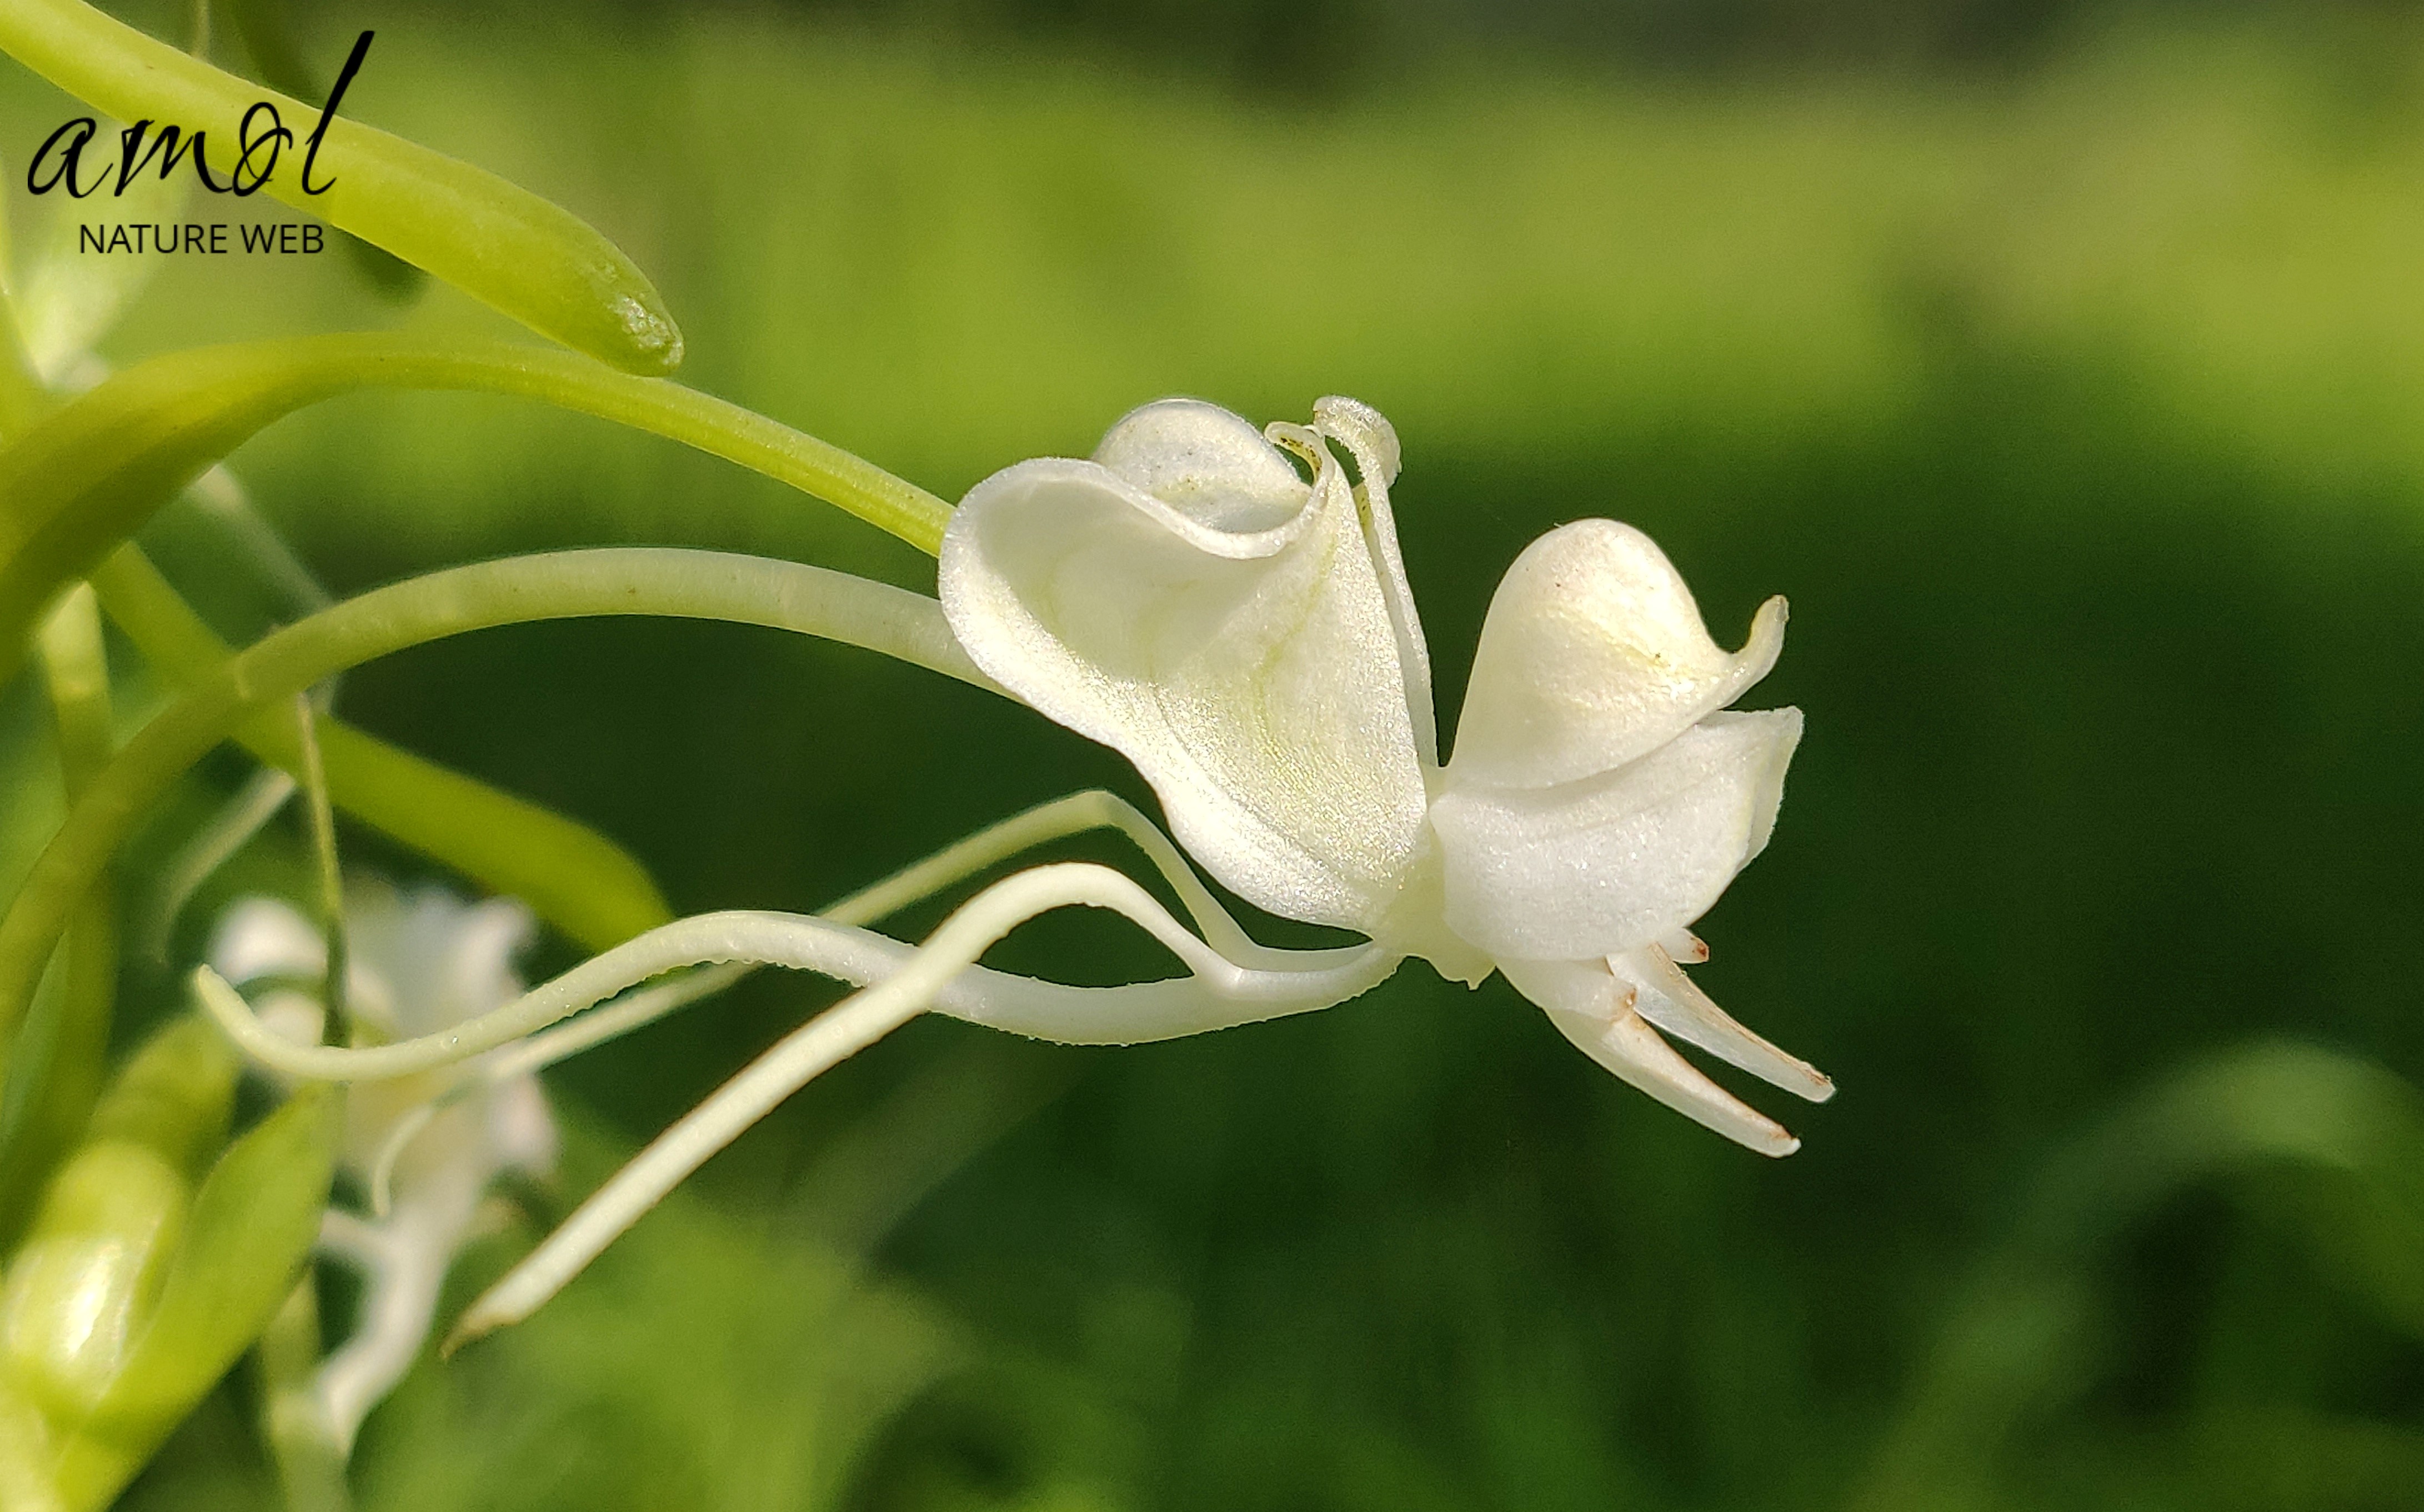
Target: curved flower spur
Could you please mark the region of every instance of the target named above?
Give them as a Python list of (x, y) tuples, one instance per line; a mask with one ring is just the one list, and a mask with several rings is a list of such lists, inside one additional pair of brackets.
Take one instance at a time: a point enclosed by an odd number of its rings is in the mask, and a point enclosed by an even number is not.
[[(1107, 792), (1080, 793), (1002, 822), (814, 915), (737, 911), (681, 919), (625, 942), (503, 1007), (436, 1034), (366, 1049), (297, 1044), (278, 1035), (207, 968), (195, 979), (204, 1006), (259, 1060), (296, 1074), (359, 1081), (410, 1075), (535, 1034), (508, 1062), (523, 1074), (717, 990), (754, 964), (816, 971), (864, 988), (792, 1032), (660, 1137), (465, 1313), (453, 1343), (526, 1317), (698, 1165), (821, 1072), (926, 1011), (1061, 1042), (1130, 1044), (1333, 1006), (1379, 984), (1411, 956), (1472, 985), (1499, 970), (1592, 1058), (1633, 1086), (1754, 1150), (1780, 1156), (1798, 1142), (1682, 1060), (1660, 1029), (1813, 1101), (1832, 1094), (1827, 1078), (1739, 1026), (1692, 985), (1677, 963), (1706, 959), (1688, 929), (1769, 837), (1799, 713), (1722, 711), (1774, 664), (1785, 618), (1780, 598), (1762, 606), (1742, 653), (1720, 651), (1670, 564), (1640, 532), (1603, 519), (1568, 524), (1533, 544), (1506, 576), (1486, 622), (1453, 761), (1439, 762), (1427, 656), (1399, 556), (1387, 492), (1399, 460), (1395, 432), (1364, 405), (1322, 400), (1311, 426), (1252, 424), (1216, 406), (1179, 399), (1143, 406), (1114, 425), (1092, 459), (1023, 462), (978, 485), (949, 518), (940, 551), (940, 608), (891, 592), (886, 613), (945, 621), (966, 661), (924, 652), (911, 659), (1001, 689), (1129, 757), (1153, 787), (1183, 848), (1227, 887), (1274, 915), (1360, 931), (1367, 944), (1323, 950), (1279, 950), (1252, 942), (1146, 818)], [(1112, 909), (1180, 957), (1188, 976), (1114, 987), (1075, 988), (978, 965), (989, 947), (1030, 917), (1068, 905)], [(1193, 919), (1191, 931), (1125, 874), (1088, 863), (1036, 866), (985, 887), (916, 947), (867, 926), (1054, 837), (1118, 827), (1146, 853)], [(534, 1032), (664, 974), (711, 963), (549, 1033)], [(907, 656), (924, 631), (865, 637)]]

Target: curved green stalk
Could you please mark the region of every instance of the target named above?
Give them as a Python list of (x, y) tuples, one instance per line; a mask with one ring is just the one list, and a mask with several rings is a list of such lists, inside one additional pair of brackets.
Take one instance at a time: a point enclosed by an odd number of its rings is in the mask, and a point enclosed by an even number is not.
[[(333, 717), (319, 729), (331, 798), (345, 812), (497, 893), (520, 897), (546, 921), (590, 951), (604, 949), (672, 919), (671, 909), (645, 867), (620, 845), (580, 822), (405, 750)], [(154, 666), (178, 683), (190, 684), (211, 676), (235, 655), (183, 601), (138, 549), (129, 544), (111, 555), (91, 577), (104, 608)], [(291, 772), (302, 759), (295, 722), (273, 711), (239, 728), (235, 738), (260, 760)]]
[[(305, 193), (302, 144), (319, 123), (320, 110), (232, 75), (136, 30), (76, 0), (9, 0), (0, 7), (0, 48), (55, 84), (123, 121), (152, 120), (207, 135), (214, 178), (225, 182), (236, 171), (240, 120), (259, 101), (272, 103), (295, 145), (280, 154), (265, 190), (426, 270), (544, 335), (629, 372), (664, 374), (679, 365), (682, 339), (656, 290), (627, 256), (580, 218), (491, 173), (338, 115), (327, 132), (311, 173), (318, 194)], [(96, 137), (86, 174), (118, 166), (115, 145), (106, 134)]]
[(49, 599), (66, 583), (89, 573), (178, 490), (259, 429), (300, 406), (363, 388), (461, 390), (523, 395), (657, 434), (753, 469), (836, 504), (930, 552), (937, 550), (949, 505), (860, 458), (734, 405), (671, 383), (617, 374), (571, 354), (529, 347), (447, 344), (375, 335), (339, 335), (228, 345), (166, 355), (129, 368), (46, 417), (0, 454), (0, 678), (14, 671), (18, 646)]
[[(80, 1137), (101, 1090), (116, 998), (119, 957), (114, 902), (105, 878), (78, 900), (46, 989), (20, 1032), (9, 1042), (5, 1089), (0, 1090), (0, 1245), (12, 1243), (52, 1170)], [(90, 591), (80, 590), (66, 596), (38, 634), (39, 654), (54, 721), (65, 797), (72, 805), (113, 757), (115, 746), (108, 668), (99, 613)]]
[(17, 1025), (68, 915), (152, 804), (195, 761), (263, 710), (337, 673), (413, 645), (484, 628), (550, 619), (633, 614), (723, 620), (805, 633), (874, 649), (981, 687), (993, 686), (960, 649), (933, 599), (826, 569), (743, 555), (663, 549), (601, 549), (512, 558), (439, 571), (369, 593), (274, 633), (213, 672), (146, 726), (94, 782), (38, 861), (0, 926), (0, 1043)]
[(13, 437), (19, 428), (45, 407), (48, 401), (24, 342), (18, 318), (17, 294), (14, 285), (14, 247), (5, 205), (0, 205), (0, 436)]

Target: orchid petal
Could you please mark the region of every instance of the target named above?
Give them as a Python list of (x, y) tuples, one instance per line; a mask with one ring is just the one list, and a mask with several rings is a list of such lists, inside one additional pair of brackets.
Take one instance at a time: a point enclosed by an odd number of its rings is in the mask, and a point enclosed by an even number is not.
[(346, 908), (349, 947), (356, 961), (373, 966), (392, 998), (392, 1031), (404, 1035), (424, 1034), (461, 1021), (518, 996), (523, 987), (513, 960), (529, 945), (536, 924), (528, 907), (518, 899), (498, 897), (468, 904), (439, 887), (402, 891), (378, 883), (356, 883)]
[(1048, 458), (1017, 465), (978, 485), (951, 517), (940, 554), (943, 608), (963, 645), (984, 671), (1047, 716), (1124, 753), (1157, 791), (1177, 838), (1214, 876), (1249, 900), (1284, 916), (1374, 931), (1383, 920), (1421, 841), (1426, 794), (1395, 619), (1342, 467), (1322, 448), (1312, 485), (1245, 421), (1200, 401), (1168, 401), (1140, 409), (1111, 430), (1092, 463)]
[(1459, 937), (1498, 958), (1567, 961), (1603, 958), (1659, 940), (1697, 919), (1766, 842), (1780, 801), (1784, 772), (1802, 728), (1798, 709), (1710, 715), (1645, 756), (1596, 777), (1547, 789), (1502, 790), (1452, 783), (1431, 810), (1445, 859), (1445, 922)]
[(1608, 959), (1606, 964), (1619, 980), (1635, 992), (1635, 1010), (1648, 1022), (1725, 1061), (1807, 1100), (1821, 1103), (1831, 1098), (1836, 1088), (1829, 1077), (1741, 1025), (1706, 995), (1663, 947), (1650, 945)]
[(1613, 521), (1588, 518), (1553, 530), (1523, 552), (1502, 581), (1486, 618), (1459, 728), (1453, 765), (1459, 782), (1516, 788), (1545, 788), (1603, 772), (1649, 753), (1714, 710), (1725, 708), (1771, 669), (1781, 647), (1786, 604), (1773, 597), (1761, 607), (1744, 650), (1729, 655), (1711, 640), (1690, 592), (1665, 555), (1639, 530)]
[(232, 904), (220, 917), (208, 956), (215, 970), (230, 982), (241, 985), (262, 978), (318, 976), (327, 970), (326, 942), (319, 930), (290, 905), (271, 899), (248, 898)]
[(1633, 987), (1611, 975), (1603, 962), (1509, 961), (1501, 967), (1518, 991), (1543, 1009), (1557, 1029), (1604, 1069), (1664, 1105), (1758, 1153), (1779, 1157), (1797, 1151), (1800, 1141), (1781, 1126), (1730, 1094), (1682, 1058), (1636, 1011)]
[(1393, 425), (1377, 410), (1351, 398), (1331, 395), (1315, 403), (1315, 431), (1348, 447), (1363, 481), (1357, 492), (1368, 545), (1372, 550), (1398, 642), (1399, 659), (1418, 752), (1427, 772), (1438, 768), (1438, 748), (1430, 661), (1403, 562), (1388, 491), (1401, 469), (1401, 445)]

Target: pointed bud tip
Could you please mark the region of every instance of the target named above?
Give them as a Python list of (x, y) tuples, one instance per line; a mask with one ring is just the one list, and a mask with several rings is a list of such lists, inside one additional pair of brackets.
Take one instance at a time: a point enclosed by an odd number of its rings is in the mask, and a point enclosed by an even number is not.
[(451, 1360), (458, 1350), (487, 1336), (504, 1320), (484, 1318), (475, 1308), (463, 1315), (439, 1345), (439, 1353), (441, 1360)]

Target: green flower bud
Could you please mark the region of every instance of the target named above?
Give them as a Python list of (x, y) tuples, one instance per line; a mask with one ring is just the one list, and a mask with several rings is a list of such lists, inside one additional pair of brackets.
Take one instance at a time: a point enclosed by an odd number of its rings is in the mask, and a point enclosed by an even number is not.
[(90, 1512), (106, 1504), (266, 1326), (310, 1249), (325, 1205), (338, 1123), (334, 1095), (320, 1088), (295, 1098), (230, 1146), (226, 1141), (239, 1065), (234, 1050), (207, 1021), (184, 1017), (156, 1033), (112, 1081), (81, 1143), (53, 1178), (27, 1234), (0, 1279), (0, 1506), (48, 1512)]

